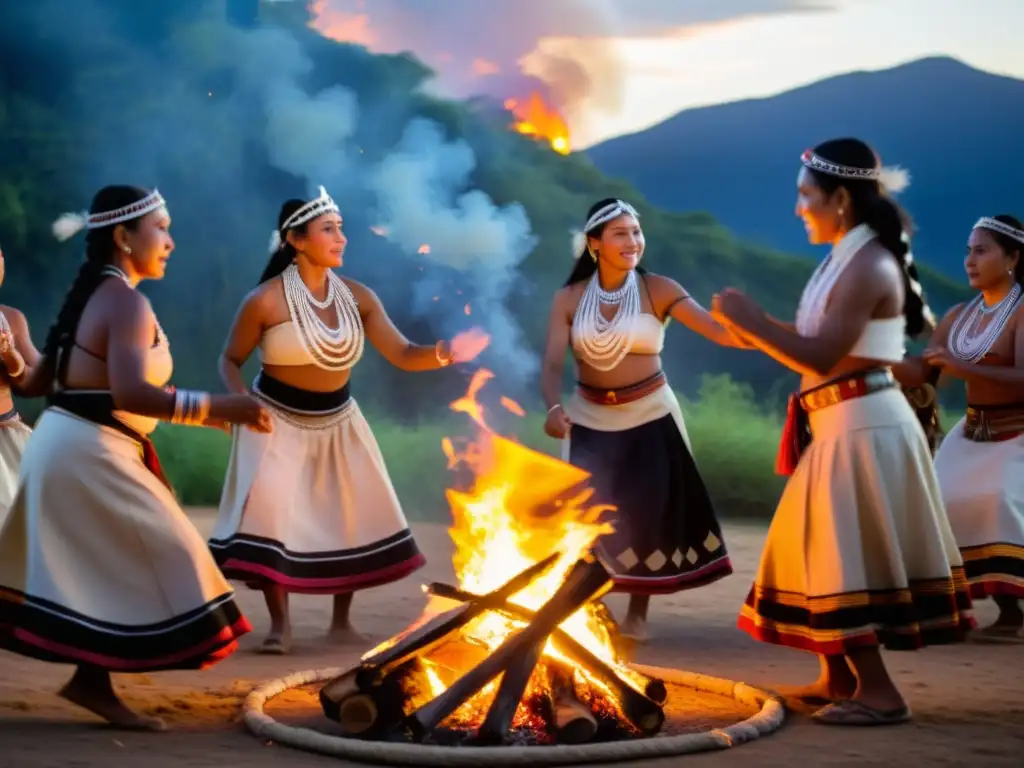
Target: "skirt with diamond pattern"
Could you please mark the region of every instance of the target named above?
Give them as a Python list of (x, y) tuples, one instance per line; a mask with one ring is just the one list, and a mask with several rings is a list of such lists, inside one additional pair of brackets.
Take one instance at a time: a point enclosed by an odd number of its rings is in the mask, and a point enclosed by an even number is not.
[(562, 454), (571, 463), (592, 473), (590, 484), (595, 490), (594, 502), (610, 504), (617, 508), (611, 519), (616, 531), (599, 539), (598, 550), (603, 562), (613, 575), (615, 591), (641, 595), (664, 594), (706, 585), (732, 573), (731, 563), (713, 506), (692, 454), (679, 406), (672, 390), (667, 385), (639, 400), (621, 405), (596, 405), (575, 395), (565, 407), (573, 425)]

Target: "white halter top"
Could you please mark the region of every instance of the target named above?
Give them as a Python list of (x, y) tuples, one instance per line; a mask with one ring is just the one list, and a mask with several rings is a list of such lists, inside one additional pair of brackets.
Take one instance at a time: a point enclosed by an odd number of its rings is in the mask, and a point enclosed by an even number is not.
[[(808, 337), (817, 335), (825, 314), (825, 310), (830, 294), (845, 270), (859, 251), (878, 236), (871, 228), (863, 224), (849, 231), (834, 247), (829, 257), (820, 264), (812, 275), (801, 297), (796, 316), (796, 330), (801, 336)], [(849, 354), (849, 356), (895, 363), (904, 360), (906, 348), (906, 319), (901, 315), (896, 317), (870, 320)]]

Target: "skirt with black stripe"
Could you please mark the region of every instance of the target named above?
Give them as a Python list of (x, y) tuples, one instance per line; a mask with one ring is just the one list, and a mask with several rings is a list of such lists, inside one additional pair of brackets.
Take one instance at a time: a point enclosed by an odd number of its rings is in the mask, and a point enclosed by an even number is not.
[(276, 583), (292, 593), (333, 594), (365, 589), (402, 579), (426, 564), (401, 509), (375, 438), (347, 386), (335, 392), (317, 393), (296, 389), (261, 372), (252, 389), (271, 410), (275, 427), (269, 435), (236, 428), (216, 525), (208, 544), (226, 577), (259, 589)]
[(709, 584), (732, 573), (731, 563), (709, 494), (692, 455), (678, 403), (671, 389), (666, 385), (639, 400), (619, 405), (599, 405), (583, 400), (577, 393), (566, 406), (573, 423), (564, 455), (570, 463), (593, 474), (588, 483), (596, 491), (592, 501), (615, 506), (611, 520), (616, 531), (598, 540), (598, 553), (613, 576), (614, 591), (638, 595), (668, 594)]
[(125, 432), (103, 426), (56, 407), (43, 413), (21, 460), (21, 484), (0, 534), (0, 648), (46, 661), (93, 666), (120, 673), (205, 668), (234, 652), (237, 639), (252, 629), (235, 602), (234, 593), (212, 559), (202, 537), (179, 506), (171, 491), (143, 461), (142, 443)]

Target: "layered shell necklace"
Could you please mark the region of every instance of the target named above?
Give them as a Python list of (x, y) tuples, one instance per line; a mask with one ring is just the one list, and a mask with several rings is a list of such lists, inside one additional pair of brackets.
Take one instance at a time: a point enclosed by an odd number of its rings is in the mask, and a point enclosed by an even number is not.
[[(573, 319), (578, 350), (589, 366), (600, 371), (610, 371), (620, 364), (632, 347), (636, 333), (637, 319), (641, 312), (641, 298), (635, 271), (631, 269), (622, 285), (616, 291), (606, 291), (600, 286), (599, 273), (595, 272), (583, 294)], [(606, 319), (600, 309), (605, 305), (619, 305), (612, 319)]]
[[(327, 293), (323, 301), (316, 300), (300, 276), (297, 265), (293, 263), (283, 271), (282, 278), (289, 315), (296, 328), (299, 340), (317, 367), (329, 371), (343, 371), (352, 367), (361, 357), (364, 348), (365, 334), (356, 300), (348, 286), (333, 271), (327, 270)], [(333, 306), (336, 322), (335, 328), (331, 327), (320, 318), (316, 310), (324, 310)]]
[[(1014, 283), (1013, 287), (1004, 298), (989, 308), (984, 305), (983, 296), (979, 294), (957, 317), (950, 330), (948, 348), (953, 356), (965, 363), (976, 363), (986, 355), (1005, 329), (1021, 301), (1022, 289), (1018, 283)], [(984, 328), (979, 328), (986, 319), (990, 320)]]

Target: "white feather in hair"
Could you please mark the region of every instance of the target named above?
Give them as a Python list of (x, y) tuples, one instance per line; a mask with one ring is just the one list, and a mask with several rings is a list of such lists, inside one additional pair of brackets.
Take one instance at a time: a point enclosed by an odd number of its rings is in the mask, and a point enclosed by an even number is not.
[(885, 166), (879, 172), (878, 181), (887, 192), (894, 195), (900, 193), (910, 186), (911, 178), (909, 171), (901, 167), (895, 166)]
[(282, 241), (278, 230), (274, 230), (270, 236), (269, 247), (269, 253), (272, 254), (277, 252), (282, 247)]
[(88, 215), (80, 213), (65, 213), (52, 223), (52, 229), (54, 236), (61, 242), (68, 240), (87, 227), (88, 219)]
[(587, 246), (587, 237), (581, 230), (571, 230), (572, 256), (574, 260), (580, 258)]

